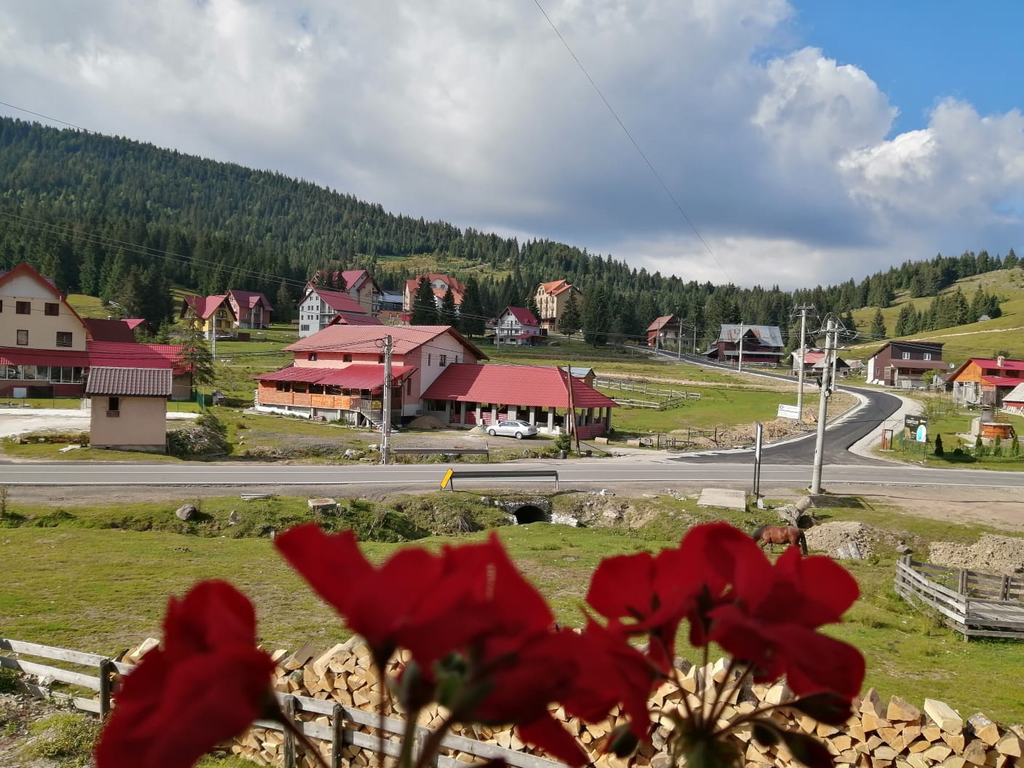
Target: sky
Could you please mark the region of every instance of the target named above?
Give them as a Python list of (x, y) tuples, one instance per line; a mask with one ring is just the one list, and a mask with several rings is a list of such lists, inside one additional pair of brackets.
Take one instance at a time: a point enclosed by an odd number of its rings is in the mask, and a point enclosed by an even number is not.
[[(910, 0), (476, 0), (180, 0), (24, 3), (0, 0), (0, 100), (94, 130), (316, 181), (400, 212), (511, 235), (557, 239), (687, 279), (794, 287), (861, 276), (903, 261), (984, 248), (995, 254), (1024, 246), (1024, 50), (1014, 38), (1024, 22), (1024, 4), (1009, 0), (974, 3)], [(656, 177), (545, 19), (539, 2), (651, 163)]]

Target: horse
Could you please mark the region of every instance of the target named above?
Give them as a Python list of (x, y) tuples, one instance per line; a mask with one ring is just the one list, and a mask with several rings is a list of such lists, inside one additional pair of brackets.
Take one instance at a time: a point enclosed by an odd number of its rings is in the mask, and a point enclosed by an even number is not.
[(766, 545), (773, 548), (775, 544), (781, 544), (800, 547), (802, 554), (807, 555), (808, 551), (805, 535), (801, 529), (791, 526), (762, 525), (752, 532), (752, 537), (763, 549)]

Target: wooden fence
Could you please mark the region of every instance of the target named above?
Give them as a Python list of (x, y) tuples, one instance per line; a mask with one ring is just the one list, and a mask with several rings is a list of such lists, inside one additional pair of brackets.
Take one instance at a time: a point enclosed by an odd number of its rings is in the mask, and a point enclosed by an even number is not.
[(659, 388), (644, 380), (605, 378), (597, 378), (594, 383), (597, 388), (632, 393), (637, 393), (658, 399), (652, 400), (615, 397), (616, 402), (621, 406), (628, 407), (664, 410), (684, 404), (688, 401), (701, 399), (701, 393)]
[(992, 575), (964, 569), (956, 569), (915, 561), (908, 555), (898, 560), (894, 587), (898, 594), (909, 602), (920, 602), (938, 612), (945, 622), (968, 639), (975, 637), (1003, 638), (1024, 640), (1024, 578)]
[[(113, 686), (116, 674), (130, 674), (134, 666), (94, 654), (0, 637), (0, 666), (40, 678), (39, 684), (25, 682), (26, 689), (35, 696), (55, 699), (81, 710), (104, 717), (110, 712)], [(381, 723), (376, 712), (305, 696), (277, 693), (282, 710), (310, 740), (331, 744), (329, 765), (338, 768), (343, 764), (343, 751), (352, 746), (377, 753), (381, 746), (376, 733)], [(438, 755), (432, 764), (433, 768), (466, 768), (467, 763), (452, 756), (458, 753), (487, 760), (500, 759), (514, 768), (565, 768), (560, 763), (486, 742), (451, 734), (442, 740), (441, 747), (451, 755)], [(281, 723), (259, 720), (252, 726), (284, 733), (284, 768), (295, 768), (299, 763), (296, 740)], [(389, 737), (401, 737), (406, 732), (406, 720), (386, 716), (383, 720), (384, 754), (393, 757), (399, 756), (400, 742)], [(87, 697), (79, 692), (51, 690), (53, 683), (96, 692), (99, 698)], [(301, 715), (315, 715), (318, 719), (329, 718), (329, 725), (301, 720)], [(416, 726), (417, 747), (422, 744), (429, 730)], [(62, 663), (61, 667), (24, 660), (22, 656)]]

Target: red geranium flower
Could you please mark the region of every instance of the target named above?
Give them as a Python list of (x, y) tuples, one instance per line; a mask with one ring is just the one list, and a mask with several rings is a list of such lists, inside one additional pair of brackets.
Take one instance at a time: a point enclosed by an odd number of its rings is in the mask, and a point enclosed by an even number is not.
[(268, 655), (256, 647), (254, 610), (247, 598), (225, 581), (204, 581), (195, 586), (181, 601), (171, 597), (165, 619), (163, 646), (147, 653), (135, 670), (126, 676), (115, 698), (116, 706), (96, 748), (96, 768), (187, 768), (217, 744), (240, 733), (275, 703), (270, 686), (274, 664)]
[(317, 525), (310, 523), (290, 529), (275, 539), (275, 546), (321, 597), (344, 618), (348, 626), (366, 640), (378, 668), (382, 669), (398, 645), (398, 639), (416, 607), (432, 600), (441, 568), (441, 559), (422, 548), (402, 548), (377, 568), (367, 561), (360, 550), (353, 532), (349, 530), (336, 534), (326, 534)]

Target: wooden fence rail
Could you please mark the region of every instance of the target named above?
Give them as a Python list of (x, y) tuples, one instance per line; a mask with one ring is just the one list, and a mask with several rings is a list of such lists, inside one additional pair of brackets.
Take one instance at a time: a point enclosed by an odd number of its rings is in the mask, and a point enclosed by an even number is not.
[(895, 591), (907, 601), (923, 603), (940, 614), (945, 622), (968, 639), (975, 637), (986, 637), (1024, 640), (1024, 601), (1021, 597), (1020, 580), (1015, 577), (1000, 576), (938, 566), (913, 560), (908, 554), (897, 562), (895, 581)]
[[(0, 637), (0, 667), (39, 677), (40, 683), (24, 683), (28, 692), (38, 697), (53, 698), (80, 710), (105, 717), (111, 710), (111, 693), (115, 674), (129, 674), (135, 666), (94, 654)], [(359, 729), (378, 731), (383, 724), (385, 755), (398, 757), (401, 744), (392, 737), (405, 735), (407, 723), (402, 718), (384, 717), (382, 723), (376, 712), (300, 695), (278, 693), (277, 697), (286, 713), (309, 739), (331, 743), (330, 766), (338, 768), (343, 764), (343, 750), (351, 746), (377, 753), (381, 745), (376, 733), (371, 734)], [(448, 734), (441, 743), (441, 749), (487, 760), (500, 759), (514, 768), (564, 768), (561, 763), (463, 736)], [(283, 732), (285, 736), (284, 768), (295, 768), (299, 764), (296, 745), (280, 722), (259, 720), (253, 727)], [(448, 755), (438, 755), (433, 763), (434, 768), (466, 768), (467, 764)], [(53, 682), (97, 692), (99, 698), (89, 698), (72, 691), (57, 691), (49, 689)], [(21, 655), (89, 669), (95, 674), (35, 662), (21, 660)], [(305, 713), (330, 718), (329, 725), (298, 719)], [(416, 725), (417, 744), (422, 744), (429, 730)]]

